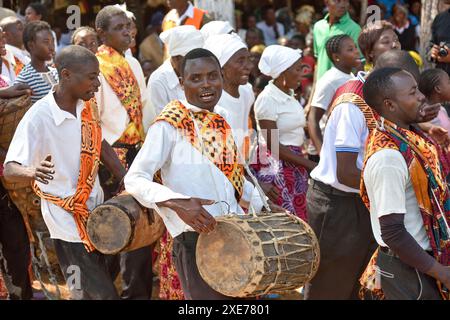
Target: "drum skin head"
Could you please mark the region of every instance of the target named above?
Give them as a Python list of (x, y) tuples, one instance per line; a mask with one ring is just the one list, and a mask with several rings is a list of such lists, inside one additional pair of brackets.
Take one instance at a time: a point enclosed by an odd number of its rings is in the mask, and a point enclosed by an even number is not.
[[(223, 221), (219, 221), (214, 231), (208, 234), (202, 234), (197, 244), (196, 256), (197, 264), (202, 266), (199, 270), (204, 280), (215, 290), (229, 296), (234, 296), (236, 293), (236, 288), (244, 288), (250, 281), (255, 267), (253, 259), (254, 254), (251, 247), (241, 230), (235, 225)], [(236, 252), (239, 252), (240, 259), (236, 259)]]
[(91, 212), (90, 216), (87, 223), (87, 232), (90, 240), (96, 249), (103, 254), (115, 254), (119, 252), (128, 245), (130, 239), (132, 234), (132, 227), (130, 219), (125, 211), (120, 210), (115, 206), (105, 204), (99, 206)]

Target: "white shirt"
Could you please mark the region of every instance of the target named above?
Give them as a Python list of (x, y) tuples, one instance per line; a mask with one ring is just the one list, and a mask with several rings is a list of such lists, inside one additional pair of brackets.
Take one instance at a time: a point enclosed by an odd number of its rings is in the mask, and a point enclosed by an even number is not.
[[(279, 141), (282, 145), (289, 146), (303, 146), (305, 134), (303, 128), (305, 127), (306, 121), (303, 108), (293, 95), (286, 94), (273, 84), (273, 79), (269, 83), (260, 94), (256, 100), (254, 109), (255, 113), (255, 117), (258, 122), (258, 131), (261, 132), (261, 129), (259, 125), (259, 120), (268, 120), (276, 122), (279, 135)], [(264, 144), (265, 143), (264, 134), (260, 134), (260, 138)]]
[(185, 99), (185, 95), (181, 85), (169, 58), (165, 62), (152, 73), (149, 79), (147, 89), (147, 94), (152, 102), (155, 109), (157, 116), (167, 104), (173, 100), (181, 100)]
[(16, 78), (15, 69), (14, 67), (16, 64), (13, 53), (9, 50), (7, 48), (6, 53), (6, 55), (1, 57), (2, 66), (1, 73), (2, 76), (5, 81), (11, 86), (14, 82)]
[[(312, 107), (316, 107), (327, 111), (329, 107), (338, 88), (354, 77), (352, 74), (348, 74), (341, 71), (333, 66), (333, 67), (326, 72), (317, 82), (316, 89), (315, 89), (311, 104)], [(319, 122), (319, 124), (322, 134), (323, 135), (327, 120), (327, 114), (325, 113)], [(314, 145), (311, 140), (308, 146), (308, 153), (312, 155), (317, 155), (318, 153)]]
[(31, 62), (30, 54), (26, 50), (18, 48), (14, 46), (7, 44), (5, 46), (7, 51), (9, 51), (18, 59), (25, 65)]
[[(125, 188), (131, 194), (144, 206), (155, 209), (161, 216), (171, 236), (175, 237), (183, 232), (194, 230), (183, 222), (173, 210), (163, 207), (159, 208), (155, 203), (166, 201), (170, 199), (187, 199), (194, 197), (227, 202), (230, 207), (230, 213), (243, 214), (243, 210), (237, 202), (233, 185), (219, 169), (196, 149), (171, 125), (163, 120), (153, 124), (149, 130), (144, 144), (130, 168), (125, 178)], [(254, 186), (246, 180), (244, 186), (243, 200), (251, 202), (257, 213), (262, 207), (261, 200)], [(216, 217), (228, 212), (226, 204), (215, 204), (204, 207), (210, 214)], [(164, 185), (153, 182), (153, 174), (161, 168), (161, 175)], [(185, 106), (194, 112), (201, 111), (196, 107), (191, 105), (185, 101), (181, 101)]]
[[(77, 117), (59, 108), (55, 100), (52, 91), (47, 96), (35, 103), (21, 120), (15, 133), (4, 163), (16, 162), (26, 166), (38, 166), (43, 159), (50, 153), (55, 170), (54, 179), (50, 181), (48, 185), (38, 183), (40, 190), (63, 198), (73, 195), (76, 190), (80, 165), (81, 137), (81, 114), (84, 104), (81, 100), (77, 106)], [(71, 242), (81, 242), (73, 216), (62, 208), (42, 199), (41, 206), (43, 218), (49, 230), (51, 238)], [(97, 178), (87, 203), (88, 208), (92, 210), (99, 204), (103, 202), (103, 192)]]
[(182, 21), (189, 18), (193, 18), (194, 16), (194, 7), (192, 3), (188, 1), (188, 7), (184, 13), (180, 16), (178, 16), (178, 13), (176, 9), (171, 9), (173, 10), (169, 11), (165, 18), (165, 20), (174, 21), (176, 24), (176, 26), (180, 26)]
[[(103, 75), (101, 73), (99, 77), (101, 85), (95, 95), (99, 109), (102, 126), (102, 130), (103, 138), (111, 145), (118, 140), (126, 129), (130, 121), (127, 111)], [(125, 56), (125, 58), (129, 64), (134, 75), (139, 85), (142, 102), (143, 125), (145, 133), (146, 132), (155, 116), (154, 109), (150, 99), (147, 96), (145, 80), (142, 69), (138, 61), (133, 57)]]
[(427, 251), (431, 250), (430, 242), (426, 232), (413, 186), (411, 182), (409, 171), (404, 158), (399, 151), (391, 149), (383, 149), (373, 154), (367, 161), (363, 176), (367, 192), (370, 202), (370, 211), (372, 228), (375, 238), (380, 246), (387, 247), (382, 239), (379, 218), (391, 214), (404, 214), (404, 224), (406, 229), (422, 248)]
[[(278, 38), (277, 38), (274, 30), (274, 26), (268, 26), (265, 21), (260, 21), (262, 22), (257, 23), (257, 28), (259, 28), (263, 33), (265, 45), (267, 46), (275, 44), (278, 44)], [(279, 35), (279, 37), (283, 37), (285, 34), (284, 26), (281, 23), (277, 22), (276, 23)]]
[(351, 103), (341, 103), (335, 107), (330, 116), (324, 132), (322, 148), (320, 154), (320, 160), (317, 166), (311, 173), (311, 178), (324, 183), (345, 192), (359, 193), (360, 190), (349, 187), (338, 182), (337, 175), (337, 167), (336, 152), (350, 152), (358, 154), (356, 165), (358, 169), (362, 169), (365, 148), (365, 144), (368, 134), (368, 128), (363, 114), (357, 106)]
[(333, 66), (333, 67), (326, 72), (320, 79), (317, 83), (316, 87), (311, 104), (311, 106), (323, 109), (323, 110), (327, 111), (337, 89), (355, 76), (348, 74), (341, 71)]
[(239, 99), (232, 96), (224, 90), (222, 92), (221, 98), (214, 110), (217, 113), (223, 116), (230, 126), (233, 132), (233, 136), (239, 149), (242, 150), (244, 139), (249, 133), (248, 123), (250, 111), (255, 99), (254, 93), (251, 84), (248, 83), (239, 87)]

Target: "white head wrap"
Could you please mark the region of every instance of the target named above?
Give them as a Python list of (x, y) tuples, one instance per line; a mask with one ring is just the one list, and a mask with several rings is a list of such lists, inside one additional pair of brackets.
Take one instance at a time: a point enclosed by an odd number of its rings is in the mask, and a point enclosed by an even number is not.
[(222, 68), (234, 54), (238, 51), (244, 48), (247, 49), (247, 46), (237, 34), (219, 34), (221, 35), (210, 36), (205, 42), (204, 48), (212, 52), (218, 59), (220, 64)]
[(200, 31), (193, 26), (189, 25), (185, 25), (181, 26), (175, 27), (161, 33), (160, 37), (164, 44), (167, 46), (170, 57), (179, 56), (185, 56), (189, 52), (194, 49), (198, 48), (202, 48), (204, 44), (204, 40), (202, 35)]
[(266, 48), (263, 53), (259, 62), (258, 67), (262, 73), (275, 79), (279, 77), (279, 75), (290, 67), (298, 60), (302, 57), (302, 51), (298, 49), (294, 49), (278, 45), (271, 45)]
[(234, 30), (233, 28), (228, 21), (211, 21), (203, 26), (200, 30), (205, 40), (214, 35), (225, 34), (227, 34)]

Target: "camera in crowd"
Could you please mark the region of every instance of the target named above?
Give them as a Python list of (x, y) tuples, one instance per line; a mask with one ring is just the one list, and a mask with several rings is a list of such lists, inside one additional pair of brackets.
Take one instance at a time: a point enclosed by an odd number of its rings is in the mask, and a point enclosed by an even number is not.
[[(439, 46), (438, 55), (438, 56), (442, 57), (446, 57), (447, 56), (449, 52), (448, 51), (445, 47), (445, 46), (450, 47), (450, 44), (446, 42), (440, 42)], [(437, 62), (436, 59), (431, 58), (432, 62), (436, 63)]]

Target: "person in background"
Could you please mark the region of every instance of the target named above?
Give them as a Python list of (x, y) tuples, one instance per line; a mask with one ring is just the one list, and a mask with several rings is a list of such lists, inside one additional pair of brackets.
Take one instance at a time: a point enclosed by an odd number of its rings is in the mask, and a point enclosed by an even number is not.
[(6, 17), (0, 21), (0, 26), (3, 30), (4, 36), (6, 43), (5, 47), (7, 52), (8, 53), (4, 56), (9, 64), (13, 65), (15, 74), (17, 76), (26, 64), (30, 63), (30, 54), (25, 49), (23, 43), (23, 34), (24, 26), (21, 20), (16, 17)]
[(151, 22), (147, 29), (146, 36), (139, 46), (139, 57), (141, 61), (146, 60), (152, 61), (157, 69), (164, 61), (164, 46), (159, 36), (161, 32), (161, 24), (164, 16), (162, 12), (158, 11), (152, 15)]
[(264, 20), (258, 23), (257, 22), (257, 26), (263, 33), (266, 46), (276, 44), (279, 38), (285, 36), (285, 31), (284, 26), (280, 23), (276, 21), (275, 12), (274, 6), (269, 5), (265, 5), (267, 6), (262, 7), (261, 11), (263, 19)]
[(208, 16), (207, 12), (194, 6), (190, 1), (184, 0), (167, 0), (167, 6), (171, 9), (166, 15), (163, 20), (162, 25), (162, 31), (166, 31), (174, 27), (184, 25), (193, 25), (196, 29), (200, 30), (202, 26), (213, 20)]
[(394, 26), (395, 30), (397, 34), (403, 50), (412, 51), (418, 51), (419, 39), (419, 30), (420, 26), (413, 24), (411, 20), (408, 17), (408, 9), (404, 6), (396, 4), (392, 10), (393, 14), (391, 18), (391, 21)]
[(348, 0), (325, 0), (328, 10), (328, 14), (321, 20), (315, 23), (313, 30), (314, 50), (314, 54), (317, 60), (316, 75), (316, 81), (320, 79), (326, 71), (332, 67), (332, 63), (327, 54), (326, 49), (326, 43), (329, 38), (335, 35), (344, 34), (350, 35), (356, 44), (362, 28), (354, 21), (350, 17), (348, 10), (349, 3)]
[[(450, 10), (445, 10), (437, 15), (434, 20), (432, 24), (431, 31), (432, 36), (431, 39), (431, 46), (429, 46), (427, 56), (428, 60), (436, 63), (436, 68), (442, 69), (450, 75), (450, 53), (450, 32)], [(450, 5), (450, 0), (440, 0), (440, 3), (447, 5)], [(443, 56), (439, 54), (441, 48), (445, 49), (447, 53), (443, 52)]]
[(257, 45), (264, 45), (264, 38), (262, 37), (260, 32), (259, 29), (255, 28), (247, 29), (245, 41), (248, 47), (251, 48), (252, 48)]
[(318, 156), (322, 147), (323, 139), (323, 133), (327, 119), (326, 114), (334, 96), (338, 88), (353, 77), (352, 71), (361, 65), (358, 48), (350, 36), (346, 35), (337, 35), (329, 39), (326, 46), (328, 54), (333, 63), (333, 67), (324, 74), (321, 80), (317, 85), (312, 99), (310, 112), (308, 116), (308, 126), (309, 132), (313, 145), (310, 145), (308, 149), (309, 154), (316, 157), (312, 158), (318, 162)]
[(153, 72), (157, 69), (154, 62), (150, 60), (144, 60), (140, 62), (144, 75), (146, 83), (147, 83), (149, 78)]
[(88, 49), (95, 54), (96, 54), (98, 49), (99, 43), (98, 37), (96, 32), (93, 28), (84, 26), (84, 27), (77, 28), (73, 33), (71, 41), (71, 44), (75, 45), (79, 45), (84, 47)]
[[(259, 95), (254, 107), (255, 117), (257, 121), (260, 140), (256, 160), (252, 159), (252, 168), (264, 191), (272, 201), (307, 222), (306, 203), (306, 193), (308, 186), (309, 173), (317, 164), (309, 160), (304, 156), (303, 147), (305, 136), (304, 128), (306, 124), (305, 114), (298, 100), (294, 95), (294, 91), (301, 85), (301, 51), (273, 44), (265, 49), (259, 63), (259, 67), (262, 73), (273, 78)], [(275, 132), (279, 132), (279, 140), (275, 136)]]
[(393, 7), (397, 4), (404, 5), (406, 1), (402, 0), (377, 0), (377, 4), (380, 6), (383, 6), (384, 10), (385, 10), (383, 19), (388, 19), (392, 16), (393, 12)]
[[(39, 2), (33, 2), (28, 5), (25, 11), (25, 19), (26, 23), (28, 23), (34, 21), (46, 21), (47, 10), (46, 9), (44, 5), (43, 5)], [(52, 29), (51, 31), (53, 38), (54, 43), (54, 47), (55, 53), (58, 46), (57, 36), (56, 34)]]
[(261, 56), (266, 47), (265, 45), (261, 44), (260, 45), (256, 45), (250, 48), (250, 59), (253, 64), (253, 67), (250, 76), (249, 82), (253, 84), (257, 78), (261, 76), (264, 77), (268, 77), (263, 75), (262, 75), (260, 70), (259, 69), (258, 65), (261, 58)]

